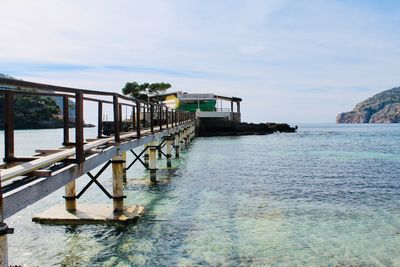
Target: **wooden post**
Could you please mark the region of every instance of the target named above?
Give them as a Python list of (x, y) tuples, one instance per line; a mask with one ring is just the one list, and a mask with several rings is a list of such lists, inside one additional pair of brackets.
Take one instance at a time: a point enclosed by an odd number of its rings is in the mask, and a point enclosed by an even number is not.
[(72, 181), (65, 185), (65, 206), (67, 211), (70, 212), (75, 212), (76, 210), (76, 189), (75, 180), (72, 180)]
[(170, 168), (172, 166), (171, 161), (172, 154), (171, 156), (172, 148), (172, 144), (171, 137), (167, 137), (165, 140), (166, 146), (166, 153), (167, 163), (167, 167)]
[(113, 188), (113, 209), (115, 213), (118, 213), (123, 212), (123, 160), (122, 156), (118, 155), (117, 155), (112, 158), (112, 166)]
[(240, 113), (240, 102), (237, 102), (237, 113)]
[(174, 135), (174, 140), (175, 156), (177, 158), (179, 158), (180, 154), (180, 145), (179, 134), (180, 133)]
[(5, 92), (4, 105), (4, 113), (5, 127), (4, 134), (5, 142), (4, 140), (5, 150), (5, 157), (4, 161), (7, 162), (11, 162), (15, 155), (14, 154), (14, 99), (14, 92), (7, 91)]
[(150, 177), (150, 181), (152, 182), (156, 182), (156, 155), (157, 145), (157, 141), (151, 141), (149, 149), (150, 149), (149, 154), (149, 159)]

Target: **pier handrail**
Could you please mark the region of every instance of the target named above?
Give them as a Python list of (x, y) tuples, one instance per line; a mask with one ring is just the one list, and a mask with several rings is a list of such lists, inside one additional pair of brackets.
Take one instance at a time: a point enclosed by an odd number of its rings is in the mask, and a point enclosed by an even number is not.
[[(110, 142), (120, 143), (122, 139), (129, 138), (139, 138), (144, 134), (149, 134), (154, 133), (156, 127), (160, 132), (164, 128), (175, 127), (195, 119), (195, 113), (169, 108), (162, 104), (144, 101), (139, 99), (133, 99), (127, 96), (114, 92), (100, 91), (52, 85), (12, 79), (6, 78), (0, 78), (0, 94), (4, 95), (4, 147), (5, 155), (4, 162), (13, 167), (10, 169), (0, 169), (0, 182), (5, 181), (17, 176), (26, 174), (55, 162), (75, 156), (74, 163), (82, 163), (85, 159), (85, 152), (94, 148)], [(66, 148), (59, 152), (52, 154), (52, 157), (40, 158), (35, 157), (27, 158), (19, 158), (14, 155), (14, 103), (15, 95), (33, 95), (63, 97), (63, 109), (61, 112), (63, 119), (63, 144)], [(84, 144), (83, 130), (84, 124), (83, 109), (84, 101), (98, 102), (98, 140)], [(102, 135), (103, 113), (103, 104), (109, 104), (113, 105), (113, 135), (106, 137)], [(68, 104), (69, 99), (75, 99), (75, 143), (69, 142), (69, 110)], [(122, 132), (122, 106), (127, 106), (132, 107), (132, 132)], [(150, 114), (150, 125), (146, 125), (146, 114)], [(154, 115), (157, 114), (158, 125), (154, 125)], [(103, 99), (110, 96), (113, 99)], [(142, 111), (144, 115), (141, 117)]]

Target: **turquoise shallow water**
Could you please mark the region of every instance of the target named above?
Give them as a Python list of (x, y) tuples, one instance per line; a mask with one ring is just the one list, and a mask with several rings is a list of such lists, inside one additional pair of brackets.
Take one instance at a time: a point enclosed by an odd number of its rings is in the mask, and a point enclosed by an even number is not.
[[(256, 136), (197, 138), (179, 160), (173, 159), (174, 170), (161, 169), (160, 176), (161, 184), (152, 186), (146, 183), (148, 174), (138, 165), (128, 172), (128, 183), (125, 190), (127, 204), (140, 204), (147, 207), (148, 213), (140, 223), (134, 226), (102, 225), (90, 225), (73, 227), (40, 225), (31, 222), (32, 215), (62, 201), (62, 189), (8, 219), (6, 223), (15, 228), (15, 234), (9, 236), (11, 263), (32, 266), (135, 266), (139, 265), (154, 266), (321, 266), (400, 266), (400, 125), (354, 125), (310, 124), (300, 126), (298, 133)], [(19, 131), (16, 136), (26, 143), (17, 148), (20, 154), (29, 154), (33, 147), (51, 147), (59, 144), (60, 130)], [(95, 186), (78, 203), (111, 203)], [(111, 173), (107, 172), (100, 179), (110, 190), (111, 186)], [(82, 187), (89, 179), (79, 178), (78, 187)], [(160, 159), (159, 164), (165, 167), (165, 161)]]

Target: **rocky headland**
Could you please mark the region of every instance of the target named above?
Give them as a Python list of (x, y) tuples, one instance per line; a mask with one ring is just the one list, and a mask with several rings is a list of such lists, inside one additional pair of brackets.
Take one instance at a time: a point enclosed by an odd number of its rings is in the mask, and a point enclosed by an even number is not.
[(338, 114), (336, 118), (337, 123), (400, 123), (400, 87), (396, 87), (389, 90), (384, 91), (373, 96), (357, 104), (352, 111)]

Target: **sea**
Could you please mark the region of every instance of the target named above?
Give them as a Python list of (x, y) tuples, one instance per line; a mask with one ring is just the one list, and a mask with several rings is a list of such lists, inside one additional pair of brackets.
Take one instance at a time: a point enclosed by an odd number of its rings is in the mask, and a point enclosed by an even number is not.
[[(182, 150), (180, 159), (172, 158), (172, 169), (166, 169), (166, 159), (158, 159), (158, 184), (149, 184), (149, 173), (138, 163), (127, 172), (127, 182), (124, 189), (126, 205), (137, 204), (146, 206), (146, 215), (135, 225), (112, 224), (67, 226), (37, 224), (31, 221), (33, 216), (57, 204), (63, 204), (63, 188), (10, 217), (5, 222), (16, 231), (8, 236), (10, 264), (29, 266), (400, 266), (400, 124), (298, 124), (298, 132), (232, 137), (196, 137), (187, 149)], [(48, 130), (23, 130), (15, 132), (17, 156), (30, 156), (37, 148), (53, 148), (61, 146), (62, 129)], [(112, 203), (94, 183), (78, 202), (78, 209), (80, 203)], [(112, 187), (111, 169), (109, 169), (98, 179), (110, 192)], [(77, 180), (78, 191), (90, 180), (85, 176)], [(86, 129), (85, 137), (94, 137), (97, 129)], [(3, 131), (0, 139), (3, 158)], [(134, 158), (128, 153), (128, 162)]]

